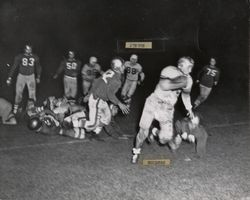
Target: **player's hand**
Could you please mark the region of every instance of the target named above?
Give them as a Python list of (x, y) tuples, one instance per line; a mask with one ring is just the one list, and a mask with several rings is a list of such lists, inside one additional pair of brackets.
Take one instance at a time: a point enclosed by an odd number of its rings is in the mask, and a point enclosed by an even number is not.
[(119, 103), (118, 105), (121, 110), (123, 114), (128, 114), (130, 110), (129, 107), (130, 106), (122, 103)]
[(198, 80), (196, 80), (197, 85), (200, 81)]
[(39, 84), (40, 82), (40, 78), (36, 78), (36, 83)]
[(83, 98), (83, 103), (87, 103), (89, 100), (90, 95), (89, 94), (87, 95)]
[(186, 110), (188, 111), (187, 116), (191, 119), (195, 118), (194, 117), (194, 114), (191, 108), (190, 110)]
[(6, 80), (7, 85), (10, 86), (12, 82), (12, 78), (11, 77), (7, 77), (9, 78)]
[(58, 77), (58, 75), (56, 73), (53, 77), (53, 79), (57, 79)]

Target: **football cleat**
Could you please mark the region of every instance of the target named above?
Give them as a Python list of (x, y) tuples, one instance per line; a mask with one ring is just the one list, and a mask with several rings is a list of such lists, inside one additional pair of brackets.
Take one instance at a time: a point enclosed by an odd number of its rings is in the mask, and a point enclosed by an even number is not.
[(188, 135), (187, 132), (183, 132), (181, 136), (183, 138), (181, 139), (187, 140)]
[(194, 143), (195, 141), (195, 136), (191, 134), (188, 135), (188, 140), (189, 142)]
[(139, 157), (140, 152), (141, 154), (141, 148), (133, 148), (132, 153), (133, 151), (132, 161), (131, 159), (132, 164), (134, 164), (138, 163)]
[(132, 157), (131, 163), (134, 164), (138, 163), (139, 157), (139, 155), (138, 154), (134, 154)]
[(95, 134), (99, 134), (102, 130), (102, 127), (101, 126), (97, 126), (93, 131)]

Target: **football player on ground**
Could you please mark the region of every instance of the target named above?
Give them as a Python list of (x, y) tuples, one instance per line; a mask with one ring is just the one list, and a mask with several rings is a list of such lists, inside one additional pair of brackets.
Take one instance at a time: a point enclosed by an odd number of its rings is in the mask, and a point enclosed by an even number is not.
[(27, 112), (29, 118), (28, 121), (28, 129), (47, 135), (62, 135), (67, 136), (78, 139), (85, 139), (85, 130), (81, 128), (73, 128), (71, 125), (73, 119), (86, 119), (85, 108), (79, 105), (73, 104), (68, 103), (66, 99), (62, 98), (48, 97), (46, 101), (44, 102), (44, 106), (40, 107), (36, 107), (30, 103), (29, 109)]
[(64, 72), (64, 94), (67, 99), (73, 101), (71, 102), (75, 102), (75, 100), (77, 93), (77, 79), (80, 72), (81, 66), (81, 61), (75, 58), (75, 54), (73, 51), (69, 51), (68, 54), (68, 58), (63, 60), (60, 65), (56, 73), (53, 77), (54, 79), (58, 78), (58, 75), (63, 72)]
[(125, 82), (123, 86), (121, 94), (124, 101), (125, 102), (129, 104), (131, 102), (131, 98), (132, 96), (135, 92), (137, 85), (141, 83), (144, 79), (145, 78), (145, 74), (142, 71), (142, 67), (138, 62), (138, 56), (134, 54), (132, 54), (130, 58), (130, 61), (126, 61), (124, 65), (125, 67), (126, 77)]
[[(122, 59), (118, 58), (114, 58), (111, 62), (111, 69), (107, 70), (102, 76), (95, 80), (92, 87), (90, 91), (90, 95), (88, 104), (89, 108), (89, 120), (77, 120), (73, 121), (73, 127), (82, 127), (86, 129), (86, 131), (92, 131), (99, 134), (104, 126), (109, 124), (111, 120), (111, 111), (109, 105), (109, 103), (116, 105), (121, 109), (122, 113), (127, 114), (129, 113), (129, 107), (121, 102), (116, 96), (117, 92), (121, 86), (122, 82), (121, 81), (121, 77), (124, 72), (124, 67)], [(101, 116), (106, 118), (100, 119)]]
[(203, 102), (207, 99), (210, 94), (212, 90), (212, 87), (217, 85), (219, 80), (220, 74), (220, 69), (216, 67), (216, 59), (212, 57), (211, 59), (210, 57), (210, 65), (206, 65), (198, 74), (198, 80), (195, 82), (199, 83), (200, 91), (200, 93), (194, 103), (194, 108), (196, 108)]
[(17, 122), (14, 115), (13, 116), (12, 109), (12, 104), (3, 98), (0, 98), (0, 116), (2, 119), (2, 123), (5, 124), (12, 125), (16, 125), (17, 123)]
[(156, 87), (155, 90), (146, 100), (143, 111), (140, 121), (139, 125), (140, 129), (136, 137), (135, 147), (133, 149), (132, 163), (137, 163), (141, 149), (143, 143), (149, 134), (149, 130), (153, 120), (159, 121), (160, 131), (156, 131), (160, 143), (163, 144), (170, 143), (172, 147), (174, 145), (173, 134), (173, 125), (174, 107), (180, 94), (181, 94), (184, 105), (187, 111), (191, 118), (193, 117), (192, 107), (191, 103), (190, 94), (193, 82), (192, 78), (190, 74), (194, 65), (193, 59), (189, 57), (183, 57), (178, 60), (178, 67), (170, 66), (165, 67), (161, 72), (159, 82)]
[(23, 90), (26, 85), (28, 86), (29, 99), (34, 99), (32, 100), (36, 101), (36, 83), (40, 83), (41, 71), (41, 66), (39, 61), (39, 57), (32, 52), (32, 48), (30, 45), (26, 45), (24, 51), (24, 53), (17, 55), (14, 60), (14, 63), (11, 68), (6, 82), (8, 86), (12, 83), (12, 79), (15, 72), (18, 68), (18, 73), (16, 83), (16, 92), (15, 101), (13, 109), (13, 113), (16, 114), (18, 110), (19, 104), (21, 103), (22, 99)]
[(84, 97), (87, 96), (90, 89), (94, 80), (99, 76), (103, 74), (103, 70), (102, 72), (101, 67), (98, 63), (98, 61), (96, 57), (93, 56), (89, 58), (89, 63), (85, 64), (82, 69), (81, 71), (82, 79), (82, 83), (83, 93)]

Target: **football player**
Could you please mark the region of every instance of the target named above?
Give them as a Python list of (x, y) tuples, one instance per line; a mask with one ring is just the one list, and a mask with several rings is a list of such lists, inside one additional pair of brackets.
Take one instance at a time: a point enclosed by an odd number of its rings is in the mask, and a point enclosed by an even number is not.
[(73, 101), (71, 102), (75, 102), (75, 100), (77, 93), (77, 79), (80, 72), (81, 66), (81, 61), (75, 58), (75, 52), (71, 51), (69, 51), (68, 54), (68, 58), (63, 60), (60, 65), (57, 71), (53, 77), (55, 79), (57, 79), (60, 73), (64, 72), (64, 94), (67, 99)]
[(24, 49), (24, 53), (17, 55), (14, 60), (14, 63), (11, 68), (8, 77), (7, 82), (6, 80), (7, 85), (11, 85), (13, 76), (15, 71), (18, 69), (18, 73), (16, 83), (16, 92), (15, 101), (13, 109), (13, 113), (16, 114), (18, 110), (19, 104), (21, 103), (22, 99), (23, 90), (26, 85), (28, 86), (29, 99), (34, 99), (32, 100), (36, 101), (36, 83), (40, 83), (41, 71), (41, 66), (39, 61), (39, 57), (32, 52), (32, 48), (30, 45), (26, 45)]
[[(122, 113), (127, 114), (129, 113), (129, 107), (121, 102), (116, 96), (117, 92), (121, 86), (122, 82), (121, 81), (121, 77), (124, 72), (124, 67), (122, 59), (118, 58), (114, 58), (111, 62), (111, 69), (107, 70), (102, 76), (95, 80), (92, 87), (90, 91), (90, 95), (88, 104), (89, 110), (89, 120), (79, 120), (73, 121), (73, 127), (84, 127), (88, 131), (92, 131), (99, 135), (104, 125), (108, 125), (111, 120), (111, 111), (109, 105), (109, 103), (116, 105), (121, 109)], [(101, 117), (106, 119), (100, 119)]]
[(142, 70), (142, 66), (138, 63), (138, 56), (134, 54), (133, 53), (130, 57), (130, 61), (126, 61), (124, 65), (125, 67), (126, 77), (125, 82), (123, 86), (121, 94), (124, 101), (125, 102), (129, 104), (131, 102), (131, 98), (132, 96), (135, 92), (137, 85), (141, 83), (144, 80), (145, 76), (145, 75)]
[[(27, 113), (29, 117), (28, 122), (28, 129), (47, 135), (62, 135), (67, 136), (78, 139), (85, 139), (85, 130), (81, 128), (74, 128), (70, 125), (67, 124), (71, 124), (72, 119), (81, 119), (86, 118), (85, 109), (84, 107), (73, 104), (68, 104), (64, 99), (60, 98), (57, 99), (53, 97), (49, 97), (45, 102), (45, 106), (41, 107), (37, 107), (30, 105), (29, 109)], [(32, 108), (36, 108), (32, 111)]]
[(162, 144), (170, 143), (173, 139), (173, 123), (174, 107), (180, 94), (181, 94), (184, 105), (187, 111), (191, 117), (193, 116), (192, 107), (190, 98), (190, 94), (193, 82), (190, 74), (194, 66), (194, 62), (192, 58), (188, 57), (183, 57), (178, 60), (178, 67), (170, 66), (165, 67), (161, 72), (159, 82), (156, 87), (155, 90), (146, 100), (143, 111), (140, 121), (139, 125), (140, 129), (136, 137), (135, 147), (133, 148), (133, 152), (132, 163), (137, 163), (141, 149), (143, 143), (149, 134), (149, 130), (153, 120), (159, 121), (160, 129), (158, 133), (159, 141)]
[(101, 67), (98, 63), (98, 61), (96, 57), (92, 56), (89, 59), (89, 63), (85, 64), (82, 69), (81, 72), (82, 78), (82, 82), (83, 94), (85, 97), (88, 93), (91, 87), (94, 80), (102, 74), (103, 74), (103, 70), (102, 72)]
[(210, 65), (205, 66), (198, 74), (198, 80), (195, 82), (199, 83), (200, 91), (200, 93), (194, 103), (194, 108), (196, 108), (203, 102), (207, 99), (210, 94), (214, 85), (215, 87), (218, 83), (220, 75), (220, 69), (216, 67), (216, 59), (214, 58), (210, 58)]
[(12, 125), (16, 125), (17, 123), (17, 122), (14, 115), (13, 116), (12, 109), (12, 104), (3, 98), (0, 98), (0, 116), (2, 119), (2, 123), (5, 124)]
[(206, 147), (207, 139), (208, 135), (204, 127), (200, 123), (200, 118), (196, 115), (191, 119), (186, 117), (180, 120), (177, 120), (175, 124), (175, 128), (177, 133), (176, 139), (178, 138), (179, 142), (178, 142), (176, 147), (174, 148), (178, 148), (180, 145), (182, 140), (186, 140), (190, 142), (191, 143), (195, 143), (196, 151), (197, 155), (200, 157), (206, 156), (205, 155), (206, 151)]

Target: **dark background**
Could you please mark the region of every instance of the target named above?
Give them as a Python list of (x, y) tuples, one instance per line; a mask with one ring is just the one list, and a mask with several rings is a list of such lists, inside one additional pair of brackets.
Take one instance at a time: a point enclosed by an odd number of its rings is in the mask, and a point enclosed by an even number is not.
[[(154, 87), (158, 77), (160, 69), (170, 64), (175, 65), (178, 58), (184, 55), (192, 56), (195, 60), (196, 66), (193, 73), (194, 77), (198, 69), (207, 64), (210, 56), (217, 56), (217, 66), (221, 68), (222, 74), (219, 87), (236, 91), (241, 95), (247, 94), (248, 80), (248, 7), (247, 1), (223, 0), (212, 0), (208, 1), (202, 0), (130, 0), (124, 1), (110, 0), (23, 0), (2, 0), (0, 4), (0, 42), (1, 96), (8, 96), (12, 91), (6, 87), (5, 82), (9, 68), (6, 67), (6, 63), (12, 64), (14, 56), (22, 51), (26, 43), (32, 44), (34, 51), (39, 56), (43, 68), (42, 81), (39, 91), (40, 95), (46, 93), (50, 95), (56, 91), (58, 96), (62, 91), (62, 83), (58, 81), (53, 81), (51, 77), (58, 66), (60, 61), (69, 49), (76, 51), (78, 56), (84, 63), (88, 62), (88, 57), (92, 55), (97, 56), (102, 67), (106, 70), (111, 57), (117, 55), (116, 43), (117, 39), (144, 39), (153, 38), (164, 39), (166, 48), (165, 52), (138, 53), (140, 62), (144, 68), (147, 77), (145, 84)], [(123, 52), (120, 56), (128, 59), (130, 54)]]

